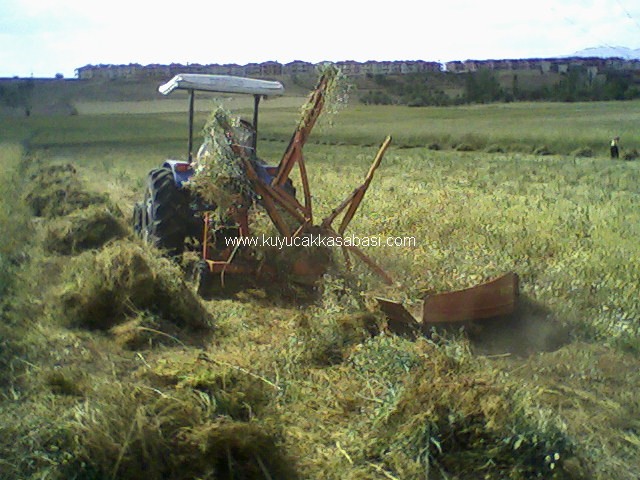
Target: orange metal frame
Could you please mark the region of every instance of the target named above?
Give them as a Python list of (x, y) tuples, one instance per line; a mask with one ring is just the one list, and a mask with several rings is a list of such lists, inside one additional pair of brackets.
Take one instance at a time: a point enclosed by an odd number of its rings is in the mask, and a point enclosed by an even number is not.
[[(325, 94), (330, 79), (324, 74), (309, 98), (305, 111), (279, 164), (275, 169), (275, 175), (270, 184), (265, 182), (258, 176), (251, 160), (243, 149), (232, 147), (239, 156), (256, 193), (260, 196), (265, 209), (280, 235), (287, 237), (296, 237), (308, 232), (313, 226), (315, 231), (329, 236), (342, 237), (355, 214), (391, 141), (391, 137), (387, 137), (381, 145), (367, 174), (363, 183), (352, 192), (330, 215), (323, 219), (318, 228), (313, 225), (312, 198), (303, 153), (303, 147), (324, 106)], [(204, 235), (202, 255), (212, 273), (258, 273), (254, 265), (246, 265), (234, 259), (236, 251), (230, 247), (221, 253), (220, 258), (215, 260), (210, 258), (209, 253), (210, 213), (206, 213), (204, 221)], [(351, 266), (348, 253), (352, 253), (360, 259), (387, 283), (392, 283), (391, 277), (369, 257), (355, 246), (344, 246), (343, 251), (347, 265)], [(283, 188), (292, 171), (297, 165), (303, 190), (303, 204)], [(240, 237), (250, 235), (248, 221), (248, 205), (229, 211), (229, 216), (234, 219), (239, 228)], [(286, 211), (297, 223), (297, 228), (291, 229), (277, 207)], [(344, 212), (342, 220), (337, 230), (333, 227), (333, 222)]]

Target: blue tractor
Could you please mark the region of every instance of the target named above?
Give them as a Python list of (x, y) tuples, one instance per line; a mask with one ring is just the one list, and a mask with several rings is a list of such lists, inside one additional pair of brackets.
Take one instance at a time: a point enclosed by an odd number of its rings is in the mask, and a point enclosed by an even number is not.
[[(253, 123), (244, 122), (248, 135), (243, 146), (252, 158), (256, 158), (259, 103), (263, 97), (282, 95), (285, 91), (281, 82), (222, 75), (192, 74), (179, 74), (158, 88), (161, 94), (168, 95), (177, 90), (187, 90), (189, 99), (187, 160), (167, 159), (161, 166), (150, 171), (147, 178), (144, 200), (134, 205), (133, 226), (136, 233), (151, 244), (163, 250), (171, 257), (179, 256), (185, 250), (185, 240), (189, 238), (201, 239), (205, 211), (215, 210), (216, 205), (207, 205), (195, 198), (185, 185), (194, 174), (193, 163), (194, 158), (193, 131), (194, 107), (196, 92), (210, 92), (253, 95), (254, 101)], [(260, 178), (265, 182), (270, 182), (273, 176), (261, 162), (253, 162), (253, 166)]]

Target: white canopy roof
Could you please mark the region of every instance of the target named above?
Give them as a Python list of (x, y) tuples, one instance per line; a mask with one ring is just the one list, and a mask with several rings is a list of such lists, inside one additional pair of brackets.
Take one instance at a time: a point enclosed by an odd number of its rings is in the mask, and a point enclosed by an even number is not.
[(224, 75), (202, 74), (178, 74), (166, 83), (158, 87), (159, 92), (166, 96), (176, 89), (193, 90), (197, 90), (227, 93), (237, 93), (269, 96), (276, 95), (282, 95), (284, 92), (284, 87), (280, 82), (233, 76)]

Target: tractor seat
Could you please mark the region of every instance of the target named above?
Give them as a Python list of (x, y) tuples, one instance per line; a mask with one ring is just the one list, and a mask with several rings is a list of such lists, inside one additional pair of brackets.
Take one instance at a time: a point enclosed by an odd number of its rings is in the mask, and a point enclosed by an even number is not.
[[(278, 167), (274, 166), (270, 166), (257, 162), (253, 162), (253, 165), (258, 176), (260, 180), (269, 185), (271, 185), (271, 183), (278, 173)], [(295, 198), (296, 196), (296, 190), (292, 183), (291, 179), (287, 179), (281, 188), (285, 192), (289, 195)]]
[(257, 162), (253, 162), (253, 165), (258, 176), (263, 182), (270, 185), (273, 180), (277, 174), (277, 167), (264, 165)]

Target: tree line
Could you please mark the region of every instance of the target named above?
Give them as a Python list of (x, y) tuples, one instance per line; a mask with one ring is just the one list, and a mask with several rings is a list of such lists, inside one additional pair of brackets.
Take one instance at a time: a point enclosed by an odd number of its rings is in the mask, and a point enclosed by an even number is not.
[[(366, 92), (360, 98), (361, 102), (367, 104), (400, 104), (412, 106), (440, 106), (481, 103), (524, 101), (559, 101), (564, 102), (626, 100), (640, 98), (640, 84), (631, 71), (608, 70), (595, 77), (586, 67), (573, 67), (568, 70), (556, 84), (534, 88), (522, 86), (517, 73), (513, 74), (510, 84), (501, 83), (491, 70), (480, 70), (475, 72), (452, 74), (422, 74), (408, 75), (402, 79), (385, 76), (372, 76), (371, 78), (380, 88)], [(454, 95), (446, 92), (448, 86), (460, 93)]]

